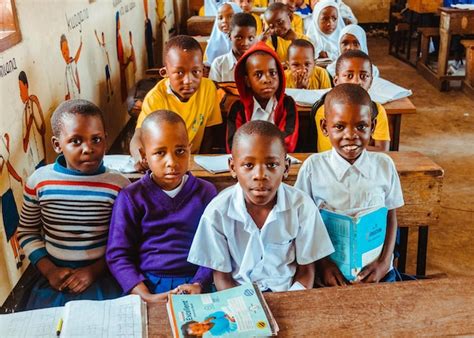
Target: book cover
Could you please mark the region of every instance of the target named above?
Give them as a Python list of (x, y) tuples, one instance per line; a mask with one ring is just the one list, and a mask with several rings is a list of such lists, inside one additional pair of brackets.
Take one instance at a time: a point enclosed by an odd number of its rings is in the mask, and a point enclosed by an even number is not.
[(213, 293), (196, 295), (169, 295), (167, 305), (168, 313), (174, 337), (214, 337), (218, 336), (235, 337), (269, 336), (276, 335), (278, 327), (258, 287), (252, 284), (244, 284), (233, 288)]
[(385, 239), (388, 208), (383, 207), (375, 210), (370, 210), (359, 214), (354, 217), (323, 209), (320, 210), (323, 221), (327, 229), (335, 250), (331, 257), (347, 280), (351, 281), (355, 280), (358, 274), (364, 266), (368, 265), (379, 257), (382, 251)]

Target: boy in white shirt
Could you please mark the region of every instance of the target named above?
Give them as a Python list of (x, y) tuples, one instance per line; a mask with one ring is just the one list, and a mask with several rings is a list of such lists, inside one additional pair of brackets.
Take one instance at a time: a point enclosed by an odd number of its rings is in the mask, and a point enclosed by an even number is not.
[[(321, 122), (322, 131), (331, 140), (332, 150), (310, 156), (304, 163), (299, 172), (295, 187), (309, 193), (318, 207), (324, 207), (349, 215), (353, 215), (360, 211), (376, 207), (384, 207), (388, 208), (386, 236), (382, 252), (377, 259), (364, 267), (357, 277), (357, 281), (366, 282), (395, 281), (396, 274), (392, 263), (397, 227), (396, 209), (404, 205), (400, 181), (394, 163), (388, 155), (378, 152), (370, 152), (366, 150), (376, 123), (371, 117), (371, 98), (363, 88), (355, 84), (340, 84), (328, 93), (324, 103), (325, 117)], [(330, 286), (349, 283), (329, 257), (318, 262), (316, 266), (317, 273), (323, 284)]]
[(256, 22), (254, 17), (248, 13), (235, 13), (231, 20), (229, 35), (232, 47), (231, 51), (216, 58), (212, 63), (209, 75), (209, 78), (217, 82), (235, 82), (234, 72), (237, 62), (240, 58), (256, 41)]
[(238, 179), (238, 183), (221, 192), (207, 207), (201, 219), (187, 261), (214, 269), (214, 282), (218, 290), (226, 289), (243, 283), (256, 282), (262, 291), (286, 291), (297, 287), (312, 288), (314, 280), (314, 262), (331, 254), (334, 250), (318, 210), (307, 194), (281, 182), (288, 174), (290, 163), (286, 155), (284, 138), (281, 131), (272, 123), (265, 121), (250, 121), (237, 130), (233, 140), (232, 157), (229, 162), (232, 176)]

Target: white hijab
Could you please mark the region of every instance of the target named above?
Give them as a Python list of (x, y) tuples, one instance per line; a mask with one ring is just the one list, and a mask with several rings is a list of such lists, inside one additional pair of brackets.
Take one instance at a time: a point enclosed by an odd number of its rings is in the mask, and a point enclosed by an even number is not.
[[(338, 41), (338, 47), (339, 45), (338, 52), (339, 50), (338, 56), (342, 55), (342, 51), (340, 47), (342, 38), (347, 34), (353, 35), (359, 41), (361, 51), (369, 55), (367, 44), (366, 34), (363, 28), (357, 25), (352, 24), (346, 26), (341, 30)], [(336, 61), (332, 62), (326, 69), (333, 78), (335, 74), (335, 69)], [(379, 76), (379, 71), (377, 67), (373, 65), (372, 68), (372, 75), (374, 78)]]
[[(229, 52), (232, 48), (231, 43), (229, 36), (225, 33), (219, 30), (217, 16), (218, 10), (216, 10), (216, 19), (214, 22), (213, 28), (206, 48), (205, 54), (207, 59), (206, 61), (210, 66), (214, 60), (214, 59)], [(236, 4), (232, 2), (219, 4), (219, 9), (226, 4), (231, 6), (234, 12), (234, 14), (242, 12), (241, 8)]]
[[(307, 34), (310, 39), (313, 43), (315, 48), (315, 57), (317, 58), (320, 52), (325, 51), (327, 52), (329, 58), (333, 60), (337, 58), (339, 49), (338, 44), (338, 39), (341, 31), (345, 25), (339, 10), (339, 5), (335, 1), (331, 0), (323, 0), (318, 2), (315, 6), (313, 10), (313, 14), (311, 22)], [(319, 16), (323, 9), (328, 7), (332, 7), (336, 8), (338, 14), (338, 18), (337, 25), (335, 30), (332, 34), (328, 35), (323, 33), (320, 29), (318, 23)]]
[(217, 16), (217, 13), (218, 7), (230, 0), (204, 0), (204, 15), (207, 16)]

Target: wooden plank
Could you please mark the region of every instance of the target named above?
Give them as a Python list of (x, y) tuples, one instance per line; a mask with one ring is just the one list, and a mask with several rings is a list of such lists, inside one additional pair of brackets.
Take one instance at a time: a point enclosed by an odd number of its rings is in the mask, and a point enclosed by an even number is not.
[(461, 40), (461, 45), (462, 43), (466, 50), (466, 72), (465, 83), (470, 87), (474, 86), (474, 40)]
[[(395, 283), (386, 283), (327, 288), (291, 292), (265, 293), (264, 296), (280, 328), (279, 337), (338, 336), (399, 336), (408, 337), (415, 336), (474, 335), (474, 299), (473, 276), (462, 278), (446, 278)], [(148, 327), (149, 337), (171, 337), (171, 331), (164, 302), (156, 304), (148, 304), (148, 313), (149, 323)]]
[(187, 21), (187, 34), (191, 36), (208, 36), (211, 34), (214, 23), (215, 17), (213, 16), (191, 16)]

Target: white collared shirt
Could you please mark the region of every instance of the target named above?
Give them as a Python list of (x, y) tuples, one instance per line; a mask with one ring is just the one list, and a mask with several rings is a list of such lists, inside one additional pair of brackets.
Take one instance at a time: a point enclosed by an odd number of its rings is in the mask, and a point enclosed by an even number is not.
[(262, 120), (274, 123), (274, 111), (276, 107), (277, 102), (274, 96), (268, 102), (265, 108), (263, 108), (255, 98), (256, 97), (253, 97), (254, 103), (253, 113), (251, 119), (252, 121), (257, 120)]
[[(173, 198), (177, 196), (183, 188), (189, 177), (189, 175), (185, 174), (182, 178), (182, 180), (180, 184), (175, 188), (172, 190), (166, 190), (162, 189), (163, 192), (171, 198)], [(152, 178), (153, 181), (153, 173), (150, 173), (150, 177)]]
[(392, 159), (388, 155), (381, 153), (364, 151), (352, 165), (339, 155), (334, 148), (332, 150), (312, 155), (305, 161), (300, 169), (295, 186), (309, 194), (318, 207), (326, 207), (350, 215), (362, 210), (384, 206), (389, 210), (401, 207), (404, 203), (399, 177)]
[(327, 256), (332, 253), (334, 249), (318, 210), (315, 205), (307, 195), (299, 190), (282, 183), (277, 192), (277, 202), (267, 218), (263, 227), (259, 229), (247, 211), (244, 198), (244, 192), (239, 184), (230, 187), (220, 193), (207, 207), (201, 219), (188, 256), (188, 261), (192, 263), (226, 273), (231, 272), (233, 279), (239, 283), (257, 282), (261, 290), (284, 291), (290, 289), (296, 270), (297, 264), (306, 265)]
[(234, 55), (232, 50), (227, 53), (216, 58), (212, 63), (209, 75), (210, 79), (217, 82), (234, 82), (235, 80), (234, 73), (235, 67), (237, 63), (237, 60)]

